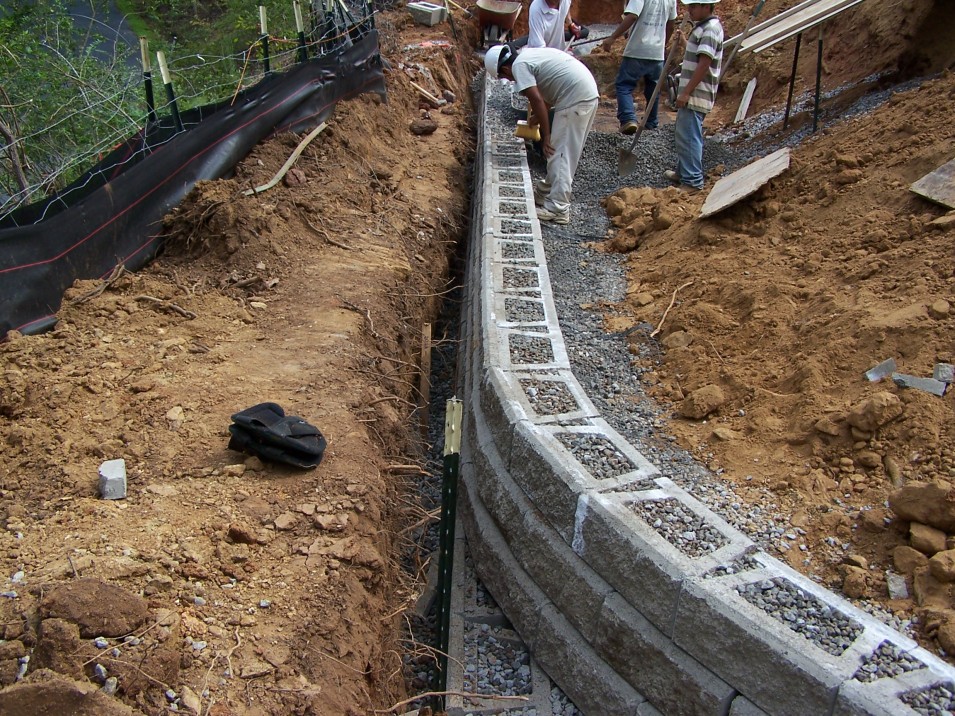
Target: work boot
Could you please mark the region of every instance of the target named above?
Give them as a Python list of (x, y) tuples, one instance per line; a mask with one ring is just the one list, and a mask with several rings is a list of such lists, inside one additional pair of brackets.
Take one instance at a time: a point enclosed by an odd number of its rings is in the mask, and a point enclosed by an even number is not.
[(639, 126), (635, 121), (631, 121), (621, 124), (620, 129), (620, 133), (627, 135), (631, 135), (635, 134)]
[(666, 170), (664, 173), (664, 178), (670, 182), (676, 184), (681, 184), (680, 178), (676, 170)]
[(569, 224), (570, 219), (569, 210), (563, 212), (553, 211), (543, 207), (538, 207), (537, 212), (538, 220), (563, 225)]

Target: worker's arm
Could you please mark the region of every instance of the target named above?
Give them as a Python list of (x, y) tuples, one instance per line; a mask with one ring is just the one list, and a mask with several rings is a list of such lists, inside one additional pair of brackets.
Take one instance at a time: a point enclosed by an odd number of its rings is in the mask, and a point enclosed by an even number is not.
[(677, 108), (682, 108), (686, 106), (692, 93), (695, 89), (706, 76), (712, 63), (712, 58), (706, 55), (700, 54), (696, 68), (686, 87), (682, 90), (676, 101)]
[(665, 27), (665, 46), (669, 46), (670, 40), (672, 36), (675, 25), (675, 22), (672, 20), (667, 20)]
[(550, 130), (548, 110), (547, 105), (539, 90), (536, 85), (523, 90), (522, 94), (528, 98), (530, 109), (534, 119), (539, 123), (542, 145), (545, 157), (551, 157), (554, 153), (554, 149), (550, 142)]
[(613, 33), (609, 36), (601, 43), (604, 50), (609, 50), (616, 39), (620, 37), (632, 28), (638, 19), (638, 15), (626, 14)]

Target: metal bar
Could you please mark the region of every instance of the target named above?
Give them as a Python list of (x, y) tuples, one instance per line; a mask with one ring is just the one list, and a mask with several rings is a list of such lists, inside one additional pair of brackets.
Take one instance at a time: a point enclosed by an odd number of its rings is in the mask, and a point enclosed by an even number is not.
[(293, 8), (298, 40), (297, 61), (302, 64), (308, 60), (308, 53), (302, 13), (301, 6), (298, 0), (293, 1)]
[(160, 50), (157, 54), (157, 58), (166, 92), (168, 102), (170, 106), (173, 117), (174, 123), (177, 133), (184, 131), (184, 126), (182, 122), (173, 86), (164, 53)]
[(821, 79), (823, 55), (823, 48), (824, 42), (823, 37), (823, 25), (819, 25), (817, 48), (817, 64), (813, 120), (813, 133), (817, 132), (820, 109)]
[(446, 690), (447, 684), (450, 631), (451, 592), (453, 584), (453, 555), (454, 551), (457, 489), (462, 415), (462, 402), (455, 397), (446, 402), (444, 466), (442, 485), (442, 496), (441, 519), (439, 529), (439, 562), (437, 586), (438, 598), (436, 621), (439, 631), (439, 657), (440, 691)]
[(267, 23), (266, 8), (260, 5), (259, 8), (261, 33), (260, 42), (262, 46), (263, 54), (264, 71), (267, 76), (271, 73), (269, 47), (269, 37), (267, 29)]
[(148, 48), (148, 40), (144, 37), (140, 37), (141, 60), (143, 69), (143, 75), (145, 96), (147, 108), (147, 117), (149, 122), (156, 123), (158, 119), (155, 109), (155, 103), (151, 69)]
[(788, 126), (793, 97), (794, 87), (796, 77), (799, 54), (801, 45), (802, 33), (798, 33), (794, 52), (794, 56), (788, 94), (783, 126), (785, 130)]

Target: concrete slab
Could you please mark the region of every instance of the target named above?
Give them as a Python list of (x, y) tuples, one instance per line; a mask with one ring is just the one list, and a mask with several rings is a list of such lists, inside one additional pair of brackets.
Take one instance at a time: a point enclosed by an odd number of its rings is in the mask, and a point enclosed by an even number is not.
[(955, 210), (955, 158), (924, 176), (910, 186), (911, 191), (927, 199)]

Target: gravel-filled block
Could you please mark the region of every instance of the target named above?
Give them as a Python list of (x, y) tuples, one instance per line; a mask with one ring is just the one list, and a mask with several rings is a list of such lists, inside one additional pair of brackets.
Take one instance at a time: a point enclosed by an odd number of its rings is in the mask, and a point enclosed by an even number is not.
[(535, 270), (510, 267), (504, 267), (502, 271), (503, 282), (506, 289), (521, 288), (535, 288), (539, 287), (539, 273)]
[(533, 322), (544, 321), (546, 317), (543, 304), (538, 302), (515, 299), (505, 299), (505, 308), (506, 320), (510, 322)]
[(516, 168), (522, 166), (522, 156), (515, 156), (499, 155), (494, 158), (494, 164), (501, 168)]
[(506, 170), (498, 171), (498, 185), (505, 183), (523, 183), (523, 176), (522, 172), (510, 171)]
[(543, 415), (552, 415), (571, 412), (580, 409), (577, 402), (565, 383), (559, 381), (528, 379), (521, 379), (520, 383), (525, 392), (529, 402), (537, 413)]
[(647, 500), (636, 502), (630, 505), (631, 510), (639, 517), (646, 522), (665, 539), (689, 557), (698, 557), (716, 550), (725, 545), (728, 541), (718, 530), (708, 524), (688, 507), (675, 498), (662, 500)]
[(502, 258), (506, 260), (527, 259), (535, 259), (534, 244), (526, 243), (505, 242), (501, 244)]
[(603, 436), (594, 434), (565, 432), (554, 435), (596, 479), (609, 479), (637, 469), (633, 462), (617, 449), (610, 440)]
[(516, 186), (498, 185), (498, 193), (501, 198), (521, 198), (525, 196), (523, 185)]
[(495, 630), (485, 624), (478, 624), (467, 630), (464, 636), (465, 669), (464, 674), (465, 691), (482, 694), (495, 695), (526, 695), (531, 693), (532, 685), (531, 681), (530, 654), (523, 645), (508, 639), (498, 639), (493, 634)]
[(863, 631), (862, 626), (844, 614), (781, 577), (735, 587), (742, 597), (791, 629), (812, 641), (820, 648), (835, 656), (842, 655)]
[(884, 640), (873, 653), (865, 657), (853, 677), (861, 682), (868, 682), (887, 677), (895, 677), (907, 672), (923, 669), (927, 666), (919, 660), (903, 652), (890, 642)]
[(702, 578), (710, 578), (736, 574), (761, 568), (762, 565), (749, 555), (745, 555), (728, 564), (715, 567), (704, 574)]
[(554, 361), (553, 348), (550, 339), (514, 334), (510, 334), (509, 339), (510, 360), (516, 364), (526, 364), (549, 363)]
[(510, 216), (526, 216), (528, 212), (526, 204), (509, 201), (500, 201), (498, 205), (498, 210), (500, 214)]
[(927, 689), (907, 692), (900, 697), (903, 702), (918, 713), (928, 716), (947, 716), (955, 711), (955, 685), (948, 683), (943, 683)]
[(510, 219), (503, 219), (501, 222), (501, 232), (504, 234), (530, 234), (532, 231), (532, 226), (529, 221), (525, 221)]

